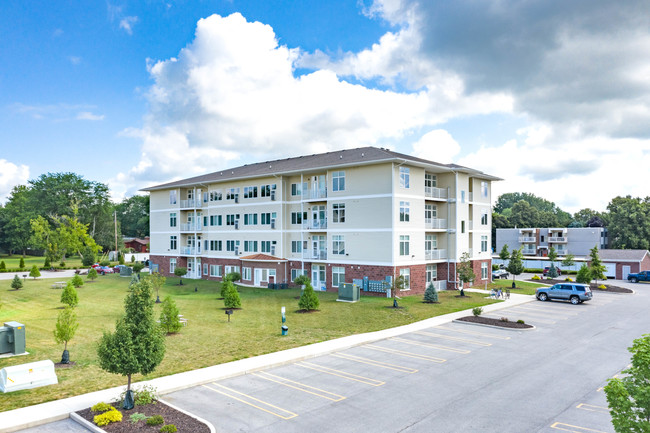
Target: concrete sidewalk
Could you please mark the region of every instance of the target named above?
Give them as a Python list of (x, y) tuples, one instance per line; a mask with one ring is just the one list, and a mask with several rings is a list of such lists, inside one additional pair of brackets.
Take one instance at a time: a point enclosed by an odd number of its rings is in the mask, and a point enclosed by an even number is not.
[[(155, 387), (161, 396), (165, 394), (203, 384), (264, 369), (271, 368), (347, 349), (356, 346), (440, 325), (471, 314), (469, 309), (394, 328), (362, 334), (348, 336), (337, 339), (240, 360), (133, 384), (134, 386), (149, 385)], [(5, 412), (0, 412), (0, 433), (17, 431), (68, 418), (70, 413), (90, 407), (98, 402), (115, 400), (125, 387), (121, 386)], [(512, 294), (510, 300), (482, 307), (485, 313), (487, 313), (533, 301), (534, 297), (530, 295)], [(484, 294), (488, 297), (488, 292), (476, 290), (465, 290)]]

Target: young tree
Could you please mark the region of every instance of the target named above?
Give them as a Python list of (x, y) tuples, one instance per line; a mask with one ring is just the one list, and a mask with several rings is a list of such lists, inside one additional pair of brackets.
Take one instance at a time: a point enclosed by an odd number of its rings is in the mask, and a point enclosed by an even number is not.
[(428, 303), (437, 303), (438, 301), (438, 292), (433, 283), (434, 282), (430, 282), (429, 285), (425, 291), (424, 296), (424, 301)]
[(79, 301), (77, 292), (73, 285), (72, 281), (69, 281), (63, 291), (60, 298), (60, 302), (67, 305), (72, 308), (76, 307)]
[(558, 277), (558, 273), (557, 268), (553, 265), (555, 264), (551, 264), (551, 265), (548, 272), (548, 278), (553, 279), (557, 278)]
[(399, 275), (393, 279), (391, 287), (391, 296), (393, 300), (393, 308), (398, 308), (399, 306), (397, 300), (397, 294), (404, 290), (406, 286), (406, 280), (403, 275)]
[(220, 293), (220, 297), (224, 299), (225, 299), (226, 292), (229, 290), (230, 286), (234, 286), (232, 282), (231, 282), (229, 278), (229, 274), (222, 278)]
[(41, 276), (40, 272), (37, 266), (35, 265), (34, 264), (30, 271), (29, 276), (35, 279)]
[(168, 334), (176, 333), (180, 330), (181, 326), (179, 318), (179, 310), (171, 296), (166, 296), (163, 302), (162, 309), (160, 316), (160, 323), (163, 330)]
[(20, 258), (19, 266), (20, 270), (23, 270), (25, 267), (25, 262), (23, 257)]
[(472, 265), (470, 258), (469, 253), (466, 252), (461, 255), (461, 259), (457, 269), (458, 278), (460, 282), (460, 295), (465, 297), (464, 288), (464, 284), (473, 282), (477, 278), (473, 270)]
[(562, 263), (562, 264), (565, 268), (569, 268), (574, 266), (575, 264), (575, 257), (573, 254), (567, 253)]
[(158, 272), (154, 272), (150, 274), (148, 278), (151, 283), (153, 288), (156, 292), (156, 303), (160, 303), (159, 295), (159, 291), (165, 283), (167, 278)]
[(56, 327), (54, 331), (54, 337), (57, 344), (64, 343), (64, 349), (62, 354), (61, 363), (64, 364), (69, 364), (69, 354), (67, 347), (68, 342), (73, 338), (78, 327), (77, 317), (72, 307), (68, 306), (64, 310), (60, 312), (56, 323)]
[(506, 269), (509, 273), (513, 275), (512, 288), (516, 288), (515, 277), (519, 275), (524, 272), (523, 259), (523, 255), (520, 248), (515, 250), (512, 250), (511, 254), (510, 261)]
[(143, 263), (137, 262), (133, 264), (133, 271), (137, 274), (139, 274), (141, 272), (144, 267)]
[(509, 248), (507, 244), (504, 244), (504, 245), (499, 254), (499, 258), (505, 262), (505, 261), (509, 259), (510, 255)]
[(49, 252), (48, 252), (45, 258), (44, 263), (44, 268), (46, 268), (46, 269), (51, 267), (51, 264)]
[(314, 290), (311, 284), (311, 280), (306, 275), (302, 275), (297, 277), (294, 281), (295, 285), (304, 285), (305, 287), (301, 295), (299, 302), (299, 308), (308, 311), (317, 310), (319, 306), (319, 299)]
[(88, 270), (88, 274), (87, 278), (92, 281), (95, 280), (98, 276), (98, 274), (95, 268), (90, 268), (89, 272)]
[(553, 246), (551, 246), (547, 255), (551, 263), (551, 265), (554, 265), (554, 262), (557, 260), (558, 256), (557, 252)]
[(589, 268), (586, 264), (583, 263), (583, 264), (577, 273), (576, 278), (576, 282), (580, 283), (581, 284), (589, 284), (591, 280), (591, 276)]
[(598, 247), (594, 246), (590, 251), (590, 258), (591, 258), (589, 266), (590, 273), (591, 279), (595, 279), (596, 287), (598, 284), (598, 279), (602, 280), (606, 279), (604, 273), (606, 267), (603, 265), (598, 253)]
[(104, 332), (98, 346), (98, 356), (101, 368), (111, 373), (127, 376), (127, 389), (124, 400), (123, 409), (133, 409), (133, 393), (130, 388), (132, 375), (139, 373), (145, 375), (153, 372), (163, 359), (165, 351), (165, 343), (161, 328), (156, 323), (153, 316), (154, 304), (152, 297), (151, 283), (144, 279), (133, 287), (125, 299), (125, 315), (117, 321), (114, 333)]
[(6, 265), (4, 261), (0, 261), (0, 271), (6, 271)]
[(613, 378), (608, 380), (608, 384), (604, 387), (614, 428), (617, 433), (640, 432), (650, 432), (650, 370), (648, 361), (650, 357), (650, 334), (644, 334), (641, 338), (634, 340), (632, 347), (628, 348), (632, 355), (631, 367), (623, 371), (627, 376), (621, 379)]
[(83, 251), (82, 262), (83, 266), (90, 266), (95, 263), (97, 258), (96, 253), (96, 252), (92, 247), (86, 246)]
[(124, 255), (123, 253), (118, 253), (119, 255), (118, 263), (122, 265), (124, 265), (125, 264)]
[(17, 290), (23, 287), (23, 282), (17, 274), (16, 274), (13, 279), (11, 285), (11, 287)]
[(174, 271), (174, 274), (179, 277), (180, 277), (180, 281), (179, 285), (183, 285), (182, 278), (183, 276), (187, 274), (187, 268), (183, 267), (176, 267)]
[(82, 278), (79, 274), (75, 274), (71, 281), (75, 288), (81, 287), (84, 283), (84, 282)]
[(226, 278), (233, 283), (241, 280), (241, 274), (238, 272), (230, 272), (230, 273), (226, 275)]
[(241, 299), (239, 294), (235, 286), (232, 282), (228, 281), (227, 288), (224, 295), (224, 304), (225, 308), (229, 309), (234, 308), (241, 308)]

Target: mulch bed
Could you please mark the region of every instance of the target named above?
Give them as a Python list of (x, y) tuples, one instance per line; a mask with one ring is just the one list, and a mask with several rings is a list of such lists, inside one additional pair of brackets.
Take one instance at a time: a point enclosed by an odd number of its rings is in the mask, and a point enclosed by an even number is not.
[[(177, 428), (179, 432), (204, 433), (210, 433), (209, 427), (197, 420), (168, 406), (161, 402), (160, 403), (137, 406), (132, 410), (128, 411), (122, 410), (119, 403), (111, 404), (123, 414), (123, 418), (121, 422), (111, 423), (101, 428), (107, 432), (118, 433), (148, 432), (152, 433), (160, 431), (161, 425), (155, 426), (150, 426), (143, 420), (131, 424), (130, 416), (135, 413), (141, 413), (147, 416), (160, 415), (164, 418), (164, 424), (174, 424)], [(92, 423), (95, 414), (88, 408), (76, 413)]]
[(68, 362), (70, 363), (64, 364), (59, 362), (54, 364), (56, 370), (57, 369), (65, 369), (74, 367), (76, 364), (76, 362), (72, 361)]
[[(633, 290), (626, 288), (605, 284), (606, 289), (601, 289), (597, 286), (604, 283), (600, 283), (597, 285), (591, 282), (589, 286), (592, 291), (597, 292), (623, 293), (633, 293)], [(536, 280), (528, 279), (527, 281), (552, 285), (556, 284), (567, 283), (567, 281), (560, 279), (548, 279)]]
[(515, 321), (503, 321), (499, 319), (485, 317), (479, 316), (466, 316), (455, 320), (473, 323), (476, 323), (501, 327), (507, 328), (520, 329), (531, 328), (534, 326), (527, 324), (523, 323), (519, 323)]

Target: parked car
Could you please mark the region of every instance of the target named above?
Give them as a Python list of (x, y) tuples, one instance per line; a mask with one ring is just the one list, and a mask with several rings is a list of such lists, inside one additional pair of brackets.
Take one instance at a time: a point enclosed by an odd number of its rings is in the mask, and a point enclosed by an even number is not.
[(642, 271), (638, 273), (630, 273), (627, 278), (629, 282), (636, 283), (640, 281), (650, 281), (650, 271)]
[(502, 269), (500, 269), (492, 271), (492, 278), (493, 280), (498, 279), (506, 279), (508, 278), (510, 274), (506, 271)]
[(111, 274), (115, 272), (114, 271), (113, 268), (106, 266), (100, 266), (95, 268), (99, 275)]
[(592, 299), (593, 295), (589, 287), (581, 284), (571, 283), (562, 283), (560, 284), (556, 284), (550, 287), (537, 288), (536, 293), (536, 298), (541, 301), (545, 301), (554, 299), (570, 301), (572, 304), (576, 305), (582, 302)]
[(115, 274), (116, 273), (120, 273), (122, 268), (126, 267), (126, 265), (117, 265), (112, 268)]
[[(548, 266), (544, 268), (543, 273), (544, 276), (548, 276), (547, 275), (550, 270), (550, 266)], [(555, 266), (555, 267), (557, 271), (558, 275), (562, 275), (561, 270), (559, 267)]]

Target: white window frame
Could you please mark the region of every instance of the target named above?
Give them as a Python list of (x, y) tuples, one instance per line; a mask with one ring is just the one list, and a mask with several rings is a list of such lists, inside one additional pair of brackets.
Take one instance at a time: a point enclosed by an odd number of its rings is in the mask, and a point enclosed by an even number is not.
[(242, 267), (242, 280), (251, 281), (252, 279), (252, 268), (248, 267)]
[(177, 204), (177, 191), (175, 190), (170, 190), (170, 204), (174, 205)]
[(487, 198), (488, 196), (488, 182), (486, 181), (481, 181), (481, 193), (482, 197)]
[(487, 252), (488, 250), (488, 236), (486, 235), (482, 235), (481, 238), (481, 252)]
[(338, 288), (340, 283), (345, 283), (345, 269), (344, 265), (343, 267), (332, 266), (332, 287), (337, 288)]
[(426, 265), (426, 284), (428, 288), (429, 283), (430, 283), (437, 280), (437, 265)]
[(333, 223), (344, 223), (345, 221), (345, 203), (333, 203), (332, 206), (333, 212), (332, 219)]
[(410, 268), (401, 268), (400, 271), (400, 276), (404, 277), (404, 281), (405, 281), (404, 287), (401, 291), (407, 291), (411, 289), (410, 286)]
[(292, 254), (293, 253), (302, 253), (302, 242), (297, 240), (298, 241), (291, 241)]
[(345, 191), (345, 171), (334, 171), (336, 172), (332, 172), (332, 191), (336, 192), (339, 191)]
[(176, 212), (172, 212), (169, 214), (170, 222), (170, 227), (177, 227), (177, 214)]
[(429, 173), (425, 173), (425, 187), (431, 187), (429, 188), (437, 187), (437, 175), (436, 175)]
[(410, 187), (410, 168), (401, 166), (400, 168), (399, 166), (400, 187), (405, 189), (409, 189)]
[(175, 269), (177, 265), (177, 259), (175, 258), (170, 258), (169, 267), (171, 275), (172, 274), (174, 274)]
[(178, 237), (175, 235), (171, 235), (170, 238), (170, 250), (177, 250), (178, 248)]
[(345, 236), (343, 235), (333, 235), (332, 238), (332, 254), (335, 255), (345, 255)]
[(409, 256), (410, 254), (410, 236), (408, 235), (400, 235), (400, 241), (399, 245), (400, 249), (400, 256)]
[(410, 202), (406, 201), (400, 201), (400, 222), (409, 222), (410, 220)]
[(481, 214), (481, 225), (488, 225), (489, 218), (488, 217), (488, 210), (484, 209), (482, 209)]
[(307, 270), (297, 269), (291, 269), (291, 279), (292, 283), (298, 276), (304, 275), (308, 275), (308, 274)]
[(203, 275), (208, 276), (209, 274), (209, 265), (206, 263), (204, 263), (203, 266)]

